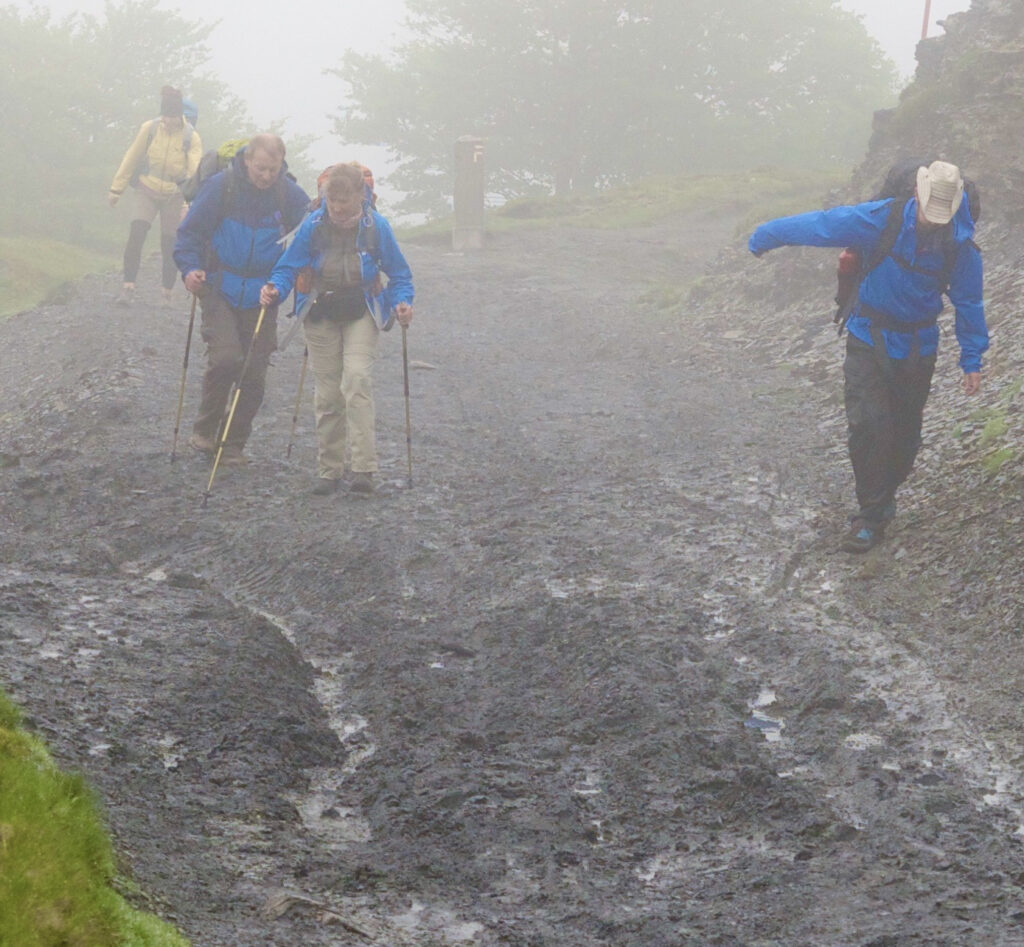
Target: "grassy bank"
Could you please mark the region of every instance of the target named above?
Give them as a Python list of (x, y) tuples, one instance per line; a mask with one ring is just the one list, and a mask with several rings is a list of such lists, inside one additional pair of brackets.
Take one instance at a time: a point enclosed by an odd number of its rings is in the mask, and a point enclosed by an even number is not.
[(18, 711), (0, 692), (0, 945), (15, 947), (47, 947), (58, 944), (73, 947), (188, 947), (188, 942), (160, 919), (133, 909), (113, 887), (127, 884), (116, 873), (113, 851), (92, 795), (80, 776), (64, 774), (56, 768), (42, 742), (21, 729)]
[(112, 255), (48, 239), (0, 236), (0, 318), (30, 308), (59, 295), (62, 289), (85, 275), (115, 269), (118, 259)]
[[(762, 169), (748, 172), (714, 175), (664, 175), (645, 178), (627, 186), (560, 197), (521, 198), (485, 212), (485, 229), (491, 232), (564, 226), (597, 228), (642, 227), (675, 215), (700, 209), (739, 210), (750, 224), (778, 216), (821, 206), (827, 192), (848, 183), (850, 170), (801, 171)], [(449, 239), (453, 221), (449, 218), (399, 230), (400, 237), (426, 241)]]

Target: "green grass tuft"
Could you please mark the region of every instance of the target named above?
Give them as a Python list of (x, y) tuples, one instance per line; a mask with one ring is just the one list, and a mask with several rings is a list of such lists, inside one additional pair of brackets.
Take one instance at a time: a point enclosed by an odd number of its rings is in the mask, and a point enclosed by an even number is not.
[(118, 262), (114, 256), (53, 240), (37, 238), (0, 236), (0, 318), (34, 307), (59, 293), (62, 288), (88, 274), (112, 270)]
[(18, 728), (19, 714), (7, 698), (0, 694), (0, 944), (24, 947), (63, 945), (70, 947), (111, 947), (118, 944), (134, 947), (187, 947), (188, 942), (158, 918), (134, 910), (112, 887), (116, 877), (113, 851), (91, 792), (81, 777), (60, 772), (40, 740)]
[(1015, 454), (1014, 450), (1008, 447), (1004, 447), (989, 454), (982, 458), (981, 464), (986, 475), (991, 477), (999, 473), (1004, 465), (1014, 458)]

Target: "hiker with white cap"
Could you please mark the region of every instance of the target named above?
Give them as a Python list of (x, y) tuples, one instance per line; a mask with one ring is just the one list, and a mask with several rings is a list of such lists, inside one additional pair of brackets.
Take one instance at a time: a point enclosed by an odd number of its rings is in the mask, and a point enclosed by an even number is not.
[(895, 493), (911, 471), (921, 442), (922, 415), (935, 365), (939, 334), (936, 321), (944, 307), (943, 294), (953, 303), (964, 393), (974, 395), (981, 386), (981, 356), (989, 346), (982, 297), (982, 267), (980, 251), (974, 241), (974, 222), (959, 168), (945, 161), (935, 161), (917, 170), (913, 197), (891, 198), (776, 219), (759, 226), (749, 239), (749, 249), (757, 256), (784, 245), (854, 248), (865, 262), (846, 325), (849, 330), (844, 367), (848, 444), (855, 480), (858, 508), (841, 548), (849, 552), (866, 552), (882, 539), (895, 513)]

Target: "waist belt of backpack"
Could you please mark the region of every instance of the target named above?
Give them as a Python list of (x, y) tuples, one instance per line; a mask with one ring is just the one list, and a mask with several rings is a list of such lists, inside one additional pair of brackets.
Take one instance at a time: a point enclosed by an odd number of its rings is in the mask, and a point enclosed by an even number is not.
[(860, 315), (868, 319), (870, 323), (869, 332), (876, 355), (885, 371), (892, 372), (892, 360), (888, 353), (882, 331), (890, 331), (910, 335), (912, 339), (907, 358), (908, 363), (916, 362), (920, 356), (920, 339), (917, 331), (936, 325), (937, 317), (914, 321), (900, 320), (863, 303), (860, 308)]

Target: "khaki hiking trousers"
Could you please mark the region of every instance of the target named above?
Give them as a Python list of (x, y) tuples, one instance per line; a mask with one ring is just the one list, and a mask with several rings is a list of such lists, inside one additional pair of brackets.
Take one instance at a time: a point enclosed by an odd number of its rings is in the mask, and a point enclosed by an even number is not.
[(372, 370), (377, 354), (379, 330), (369, 311), (365, 309), (362, 315), (354, 319), (324, 319), (315, 323), (307, 319), (303, 327), (315, 385), (314, 403), (318, 450), (318, 477), (339, 480), (346, 469), (346, 451), (349, 455), (349, 469), (355, 472), (374, 472), (378, 470), (375, 436), (375, 411), (372, 382)]

